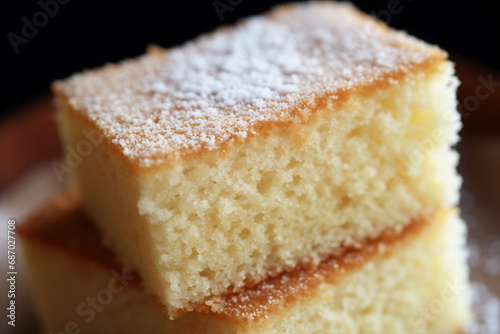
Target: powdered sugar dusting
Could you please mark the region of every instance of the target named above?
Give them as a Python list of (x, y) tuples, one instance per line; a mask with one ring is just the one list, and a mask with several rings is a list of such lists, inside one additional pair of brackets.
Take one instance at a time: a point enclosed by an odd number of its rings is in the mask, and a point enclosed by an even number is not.
[[(469, 254), (469, 261), (472, 285), (472, 305), (474, 313), (474, 320), (465, 334), (500, 334), (500, 291), (498, 283), (500, 279), (500, 236), (497, 224), (498, 220), (498, 212), (497, 207), (486, 207), (480, 196), (476, 199), (471, 192), (463, 190), (460, 205), (464, 219), (468, 222), (469, 238), (468, 242)], [(472, 160), (469, 152), (462, 148), (462, 154)], [(494, 184), (499, 180), (490, 174), (489, 181)], [(468, 177), (473, 183), (479, 181), (472, 177)], [(476, 150), (476, 144), (467, 150)]]
[(496, 334), (500, 333), (500, 298), (491, 292), (485, 284), (481, 283), (474, 283), (472, 287), (472, 305), (474, 309), (474, 320), (470, 327), (467, 329), (466, 334)]
[(283, 6), (264, 16), (247, 19), (233, 28), (224, 28), (166, 52), (149, 54), (95, 71), (84, 72), (56, 85), (56, 90), (63, 92), (69, 99), (74, 108), (81, 112), (99, 127), (107, 139), (119, 147), (124, 155), (143, 166), (157, 165), (173, 157), (203, 149), (213, 150), (229, 140), (242, 140), (259, 131), (259, 127), (270, 122), (284, 123), (309, 117), (304, 105), (313, 109), (319, 98), (336, 98), (341, 91), (372, 83), (398, 72), (407, 71), (439, 54), (439, 50), (416, 41), (402, 33), (390, 32), (380, 26), (374, 30), (374, 25), (364, 17), (358, 15), (350, 5), (312, 2), (308, 3)]

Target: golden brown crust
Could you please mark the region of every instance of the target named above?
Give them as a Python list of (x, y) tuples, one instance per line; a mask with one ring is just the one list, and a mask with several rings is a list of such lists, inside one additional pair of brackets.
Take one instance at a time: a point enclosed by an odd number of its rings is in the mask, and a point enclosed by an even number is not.
[[(233, 322), (243, 326), (255, 325), (261, 320), (293, 303), (311, 295), (317, 286), (323, 282), (334, 283), (339, 281), (347, 274), (357, 269), (377, 255), (389, 256), (408, 241), (418, 236), (430, 221), (430, 217), (414, 220), (401, 231), (388, 230), (382, 235), (377, 238), (365, 240), (364, 244), (359, 248), (347, 248), (339, 255), (333, 255), (322, 262), (316, 268), (300, 266), (291, 271), (268, 279), (256, 285), (241, 292), (208, 298), (204, 302), (191, 306), (189, 310), (210, 313), (226, 321)], [(55, 247), (84, 260), (89, 261), (105, 266), (107, 270), (112, 268), (120, 270), (120, 266), (116, 263), (111, 252), (102, 245), (100, 235), (84, 212), (81, 204), (74, 194), (68, 192), (59, 196), (45, 207), (36, 213), (19, 228), (19, 232), (23, 239), (29, 238), (51, 247)], [(189, 311), (185, 309), (172, 316), (176, 318)], [(140, 279), (136, 279), (133, 284), (140, 284)]]
[[(447, 58), (446, 53), (434, 47), (420, 43), (401, 33), (393, 32), (385, 26), (345, 5), (314, 3), (308, 7), (304, 5), (287, 5), (274, 10), (261, 21), (244, 21), (235, 28), (223, 28), (200, 38), (190, 45), (165, 51), (154, 47), (148, 56), (84, 74), (53, 85), (54, 92), (71, 117), (77, 117), (102, 134), (107, 149), (122, 157), (129, 166), (145, 170), (172, 163), (179, 158), (192, 158), (208, 152), (222, 152), (252, 139), (265, 137), (281, 131), (296, 131), (316, 117), (322, 117), (316, 113), (327, 105), (337, 109), (351, 99), (385, 88), (418, 73), (430, 72)], [(298, 63), (304, 59), (316, 59), (323, 66), (314, 69), (324, 74), (311, 75), (312, 69), (290, 65), (284, 60), (276, 75), (280, 79), (268, 84), (272, 92), (293, 77), (299, 83), (269, 97), (250, 84), (248, 102), (238, 89), (222, 86), (220, 91), (229, 90), (228, 96), (235, 96), (236, 104), (210, 100), (210, 95), (196, 94), (188, 99), (187, 107), (179, 101), (200, 87), (188, 85), (184, 95), (177, 96), (178, 82), (169, 76), (176, 53), (205, 61), (209, 64), (199, 70), (183, 63), (174, 65), (186, 67), (186, 74), (202, 72), (212, 79), (220, 79), (220, 72), (212, 73), (212, 67), (222, 64), (212, 59), (226, 55), (211, 52), (211, 44), (228, 48), (228, 52), (241, 51), (235, 47), (227, 46), (235, 41), (259, 33), (259, 25), (269, 24), (277, 31), (288, 29), (293, 32), (307, 26), (296, 38)], [(147, 78), (137, 74), (152, 64), (166, 66), (168, 74), (156, 73)], [(151, 80), (154, 84), (138, 87), (128, 83), (118, 84), (118, 80), (141, 82)], [(117, 95), (120, 89), (130, 89), (131, 97), (122, 96), (112, 100), (106, 95)], [(116, 112), (112, 106), (131, 102), (134, 106), (127, 105), (124, 114)], [(335, 57), (331, 59), (324, 55), (315, 56), (317, 50), (329, 50)], [(190, 102), (202, 107), (195, 113), (189, 113)], [(158, 101), (168, 101), (172, 106), (162, 111)], [(160, 92), (150, 93), (155, 83), (165, 88)], [(102, 97), (87, 101), (92, 92), (99, 94), (103, 90)], [(239, 60), (246, 62), (256, 59), (250, 55)], [(260, 43), (246, 45), (259, 49)], [(251, 78), (245, 78), (240, 84), (251, 82)], [(146, 109), (140, 111), (134, 110), (144, 104)], [(264, 65), (271, 60), (258, 58)], [(273, 80), (262, 75), (263, 80)], [(211, 135), (211, 140), (202, 139)], [(215, 96), (218, 91), (210, 90)], [(294, 60), (291, 54), (289, 64)], [(157, 125), (147, 125), (148, 121)], [(214, 116), (206, 110), (212, 110)], [(228, 56), (227, 62), (233, 59)]]

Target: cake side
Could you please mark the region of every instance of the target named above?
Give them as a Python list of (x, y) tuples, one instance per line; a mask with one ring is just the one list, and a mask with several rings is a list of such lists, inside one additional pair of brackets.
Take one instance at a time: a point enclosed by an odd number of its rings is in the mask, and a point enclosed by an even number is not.
[[(60, 331), (72, 320), (78, 328), (95, 333), (130, 333), (141, 331), (152, 333), (179, 333), (187, 331), (191, 333), (304, 333), (323, 333), (328, 330), (346, 332), (369, 330), (374, 333), (397, 333), (424, 330), (428, 333), (456, 333), (465, 326), (469, 318), (467, 306), (468, 291), (464, 248), (464, 225), (457, 217), (456, 210), (441, 210), (427, 221), (418, 221), (408, 226), (402, 234), (393, 233), (367, 243), (363, 249), (353, 249), (339, 257), (332, 257), (320, 265), (317, 270), (302, 269), (271, 279), (243, 292), (213, 300), (209, 306), (199, 306), (198, 312), (189, 312), (175, 320), (170, 320), (162, 311), (162, 305), (143, 290), (139, 275), (123, 273), (123, 267), (115, 262), (111, 253), (98, 242), (99, 234), (82, 211), (79, 204), (63, 197), (44, 211), (52, 214), (42, 216), (38, 214), (20, 229), (21, 240), (31, 271), (36, 301), (48, 331)], [(428, 320), (429, 307), (437, 302), (444, 304)], [(88, 304), (89, 297), (95, 300), (99, 313)]]
[(326, 103), (342, 103), (357, 91), (382, 89), (412, 73), (424, 71), (447, 58), (444, 51), (416, 40), (401, 32), (396, 32), (370, 17), (357, 11), (351, 5), (325, 2), (280, 6), (266, 15), (245, 20), (233, 28), (225, 27), (185, 45), (162, 52), (156, 52), (97, 70), (85, 72), (54, 84), (54, 92), (65, 107), (89, 122), (125, 161), (143, 168), (174, 163), (179, 158), (205, 151), (224, 150), (226, 142), (245, 142), (255, 136), (262, 137), (299, 123), (307, 123), (311, 116)]

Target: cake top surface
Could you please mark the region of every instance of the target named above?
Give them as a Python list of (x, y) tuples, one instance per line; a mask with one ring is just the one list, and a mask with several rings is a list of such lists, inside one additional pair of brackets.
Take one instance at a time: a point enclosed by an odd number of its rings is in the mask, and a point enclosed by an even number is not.
[(362, 14), (350, 5), (331, 2), (311, 2), (279, 6), (266, 15), (249, 18), (232, 27), (224, 27), (178, 47), (164, 51), (157, 48), (140, 57), (96, 70), (86, 71), (54, 84), (54, 92), (99, 130), (105, 139), (130, 161), (144, 167), (159, 165), (177, 157), (205, 150), (214, 150), (233, 140), (243, 141), (269, 126), (283, 126), (307, 120), (315, 109), (325, 101), (339, 100), (347, 93), (386, 82), (394, 83), (407, 73), (416, 71), (446, 57), (445, 53), (436, 47), (430, 46), (403, 33), (394, 31), (366, 15)]

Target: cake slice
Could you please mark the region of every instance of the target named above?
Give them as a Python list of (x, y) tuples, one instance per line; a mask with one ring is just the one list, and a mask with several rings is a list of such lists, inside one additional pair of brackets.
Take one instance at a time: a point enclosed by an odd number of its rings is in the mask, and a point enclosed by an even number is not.
[(389, 233), (365, 243), (361, 249), (350, 248), (337, 256), (332, 256), (320, 263), (317, 269), (297, 268), (291, 272), (282, 274), (240, 292), (228, 295), (172, 320), (163, 312), (163, 305), (143, 289), (139, 275), (126, 273), (123, 266), (115, 262), (112, 253), (101, 244), (99, 233), (84, 213), (78, 200), (69, 193), (56, 199), (19, 228), (24, 254), (31, 278), (36, 305), (46, 332), (76, 332), (101, 334), (126, 333), (176, 334), (191, 333), (281, 333), (343, 333), (400, 334), (404, 333), (455, 334), (462, 333), (470, 317), (467, 303), (469, 292), (467, 283), (466, 256), (464, 251), (465, 231), (463, 222), (458, 218), (456, 209), (441, 210), (425, 219), (415, 220), (398, 233)]
[(362, 245), (390, 230), (402, 230), (413, 221), (425, 220), (437, 211), (456, 205), (460, 180), (455, 171), (458, 156), (452, 147), (457, 141), (460, 122), (456, 107), (454, 70), (444, 51), (392, 30), (349, 5), (326, 2), (284, 5), (263, 16), (247, 19), (233, 27), (225, 27), (171, 50), (153, 48), (144, 56), (78, 74), (54, 84), (60, 130), (68, 154), (60, 173), (70, 171), (88, 213), (119, 260), (139, 273), (149, 290), (164, 304), (172, 318), (230, 292), (237, 292), (299, 266), (315, 267), (325, 258)]

